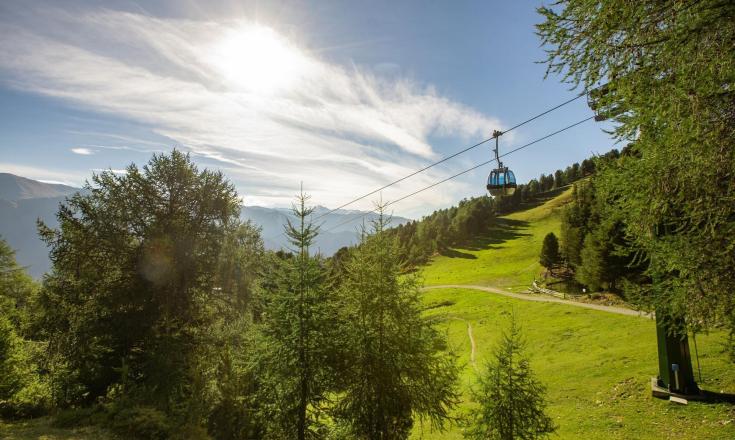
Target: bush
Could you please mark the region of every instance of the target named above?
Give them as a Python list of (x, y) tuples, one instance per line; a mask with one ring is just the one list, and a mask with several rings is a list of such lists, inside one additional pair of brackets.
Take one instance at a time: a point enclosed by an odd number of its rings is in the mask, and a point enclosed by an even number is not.
[(50, 407), (50, 393), (48, 384), (37, 379), (35, 379), (25, 385), (8, 400), (0, 400), (0, 416), (8, 418), (28, 418), (37, 417), (46, 414)]
[(57, 428), (76, 428), (86, 426), (104, 426), (125, 439), (148, 440), (161, 440), (165, 439), (180, 440), (207, 440), (211, 438), (204, 427), (191, 424), (183, 424), (179, 426), (165, 413), (152, 407), (132, 403), (129, 399), (123, 398), (118, 401), (110, 404), (100, 404), (89, 407), (70, 408), (57, 413), (51, 425)]
[(0, 315), (0, 416), (7, 418), (23, 418), (39, 416), (45, 413), (50, 406), (50, 389), (47, 382), (40, 377), (37, 370), (41, 355), (41, 351), (38, 345), (30, 341), (23, 340), (15, 331), (7, 317)]
[(136, 405), (136, 406), (114, 409), (110, 414), (109, 428), (126, 438), (145, 440), (165, 440), (172, 436), (172, 427), (166, 414), (154, 408)]
[[(191, 424), (187, 424), (177, 429), (172, 435), (171, 438), (174, 440), (210, 440), (212, 439), (205, 428), (201, 426)], [(248, 438), (253, 438), (251, 437), (245, 437)]]
[(103, 407), (99, 406), (93, 406), (95, 407), (72, 408), (63, 410), (56, 414), (52, 422), (52, 426), (58, 428), (72, 428), (91, 425), (101, 424), (106, 419), (106, 414)]

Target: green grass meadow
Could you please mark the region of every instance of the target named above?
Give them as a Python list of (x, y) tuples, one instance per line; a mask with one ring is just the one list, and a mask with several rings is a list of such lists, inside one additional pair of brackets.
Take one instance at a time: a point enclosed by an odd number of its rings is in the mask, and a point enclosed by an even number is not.
[[(463, 366), (461, 380), (463, 399), (458, 416), (472, 410), (469, 392), (476, 380), (475, 367), (481, 370), (510, 315), (514, 313), (521, 324), (533, 370), (548, 389), (549, 412), (559, 426), (558, 438), (567, 439), (601, 438), (606, 439), (735, 439), (735, 407), (727, 404), (692, 403), (682, 406), (653, 398), (650, 391), (650, 378), (657, 373), (657, 360), (654, 322), (648, 318), (620, 315), (559, 304), (529, 302), (469, 289), (438, 289), (425, 292), (426, 305), (431, 306), (427, 314), (440, 320)], [(697, 336), (703, 379), (699, 385), (710, 391), (735, 391), (735, 376), (722, 349), (723, 333)], [(453, 426), (449, 432), (440, 433), (417, 429), (413, 438), (441, 439), (462, 439), (461, 427)], [(471, 363), (467, 323), (471, 324), (476, 346), (476, 363)]]
[(559, 235), (561, 208), (571, 200), (572, 190), (567, 189), (559, 195), (538, 206), (498, 218), (495, 227), (486, 235), (478, 238), (469, 246), (451, 250), (447, 255), (435, 257), (432, 262), (423, 269), (422, 274), (426, 285), (459, 284), (468, 284), (489, 285), (508, 288), (512, 290), (524, 290), (529, 287), (541, 268), (538, 256), (544, 236), (551, 231)]
[[(691, 402), (686, 406), (652, 398), (649, 379), (657, 373), (655, 323), (649, 318), (620, 315), (561, 304), (529, 302), (471, 289), (447, 288), (430, 290), (423, 293), (428, 315), (439, 320), (463, 366), (461, 378), (462, 400), (457, 416), (471, 412), (470, 391), (476, 382), (476, 369), (482, 369), (510, 315), (514, 313), (522, 328), (533, 370), (547, 388), (548, 410), (560, 429), (552, 438), (575, 439), (735, 439), (735, 405)], [(559, 233), (561, 208), (571, 197), (570, 189), (541, 205), (503, 217), (497, 230), (468, 247), (454, 250), (450, 256), (438, 256), (422, 271), (427, 285), (473, 284), (503, 287), (513, 291), (524, 291), (540, 271), (538, 256), (543, 238), (549, 232)], [(724, 333), (697, 336), (702, 376), (700, 386), (709, 391), (735, 393), (735, 373), (723, 350)], [(456, 424), (447, 432), (430, 432), (427, 427), (417, 426), (413, 438), (440, 439), (462, 439), (462, 427)], [(476, 363), (471, 362), (467, 323), (472, 326), (476, 347)]]

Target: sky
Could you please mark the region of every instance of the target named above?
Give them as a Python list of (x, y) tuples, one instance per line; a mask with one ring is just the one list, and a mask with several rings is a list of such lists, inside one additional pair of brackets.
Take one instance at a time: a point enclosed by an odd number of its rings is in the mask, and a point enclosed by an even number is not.
[[(200, 168), (220, 169), (235, 185), (245, 205), (289, 207), (301, 185), (317, 206), (336, 207), (386, 184), (554, 106), (579, 94), (557, 74), (546, 77), (545, 54), (535, 30), (539, 1), (239, 1), (57, 1), (11, 0), (0, 3), (0, 170), (44, 181), (80, 186), (94, 173), (109, 169), (122, 174), (129, 163), (144, 165), (152, 155), (176, 148), (188, 152)], [(502, 159), (521, 183), (608, 150), (615, 145), (602, 124), (591, 121)], [(393, 214), (415, 218), (483, 193), (489, 165), (391, 206)], [(492, 158), (490, 144), (484, 145), (349, 206), (353, 209), (372, 209), (377, 201), (394, 200)], [(584, 98), (500, 138), (501, 153), (592, 115)]]

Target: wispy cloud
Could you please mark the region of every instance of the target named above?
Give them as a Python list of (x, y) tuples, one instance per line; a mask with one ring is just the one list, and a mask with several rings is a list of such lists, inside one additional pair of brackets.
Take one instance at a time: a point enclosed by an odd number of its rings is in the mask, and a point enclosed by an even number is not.
[(110, 139), (114, 141), (123, 143), (126, 145), (85, 145), (91, 147), (102, 149), (115, 150), (125, 150), (141, 152), (162, 152), (170, 147), (160, 142), (150, 141), (145, 139), (113, 133), (109, 133), (91, 130), (65, 130), (70, 134), (93, 138), (103, 138)]
[(107, 169), (99, 168), (95, 168), (90, 171), (92, 171), (96, 173), (109, 172), (111, 172), (115, 174), (127, 174), (128, 171), (125, 169), (113, 169), (109, 168)]
[(70, 151), (75, 154), (82, 155), (92, 155), (95, 153), (92, 149), (88, 148), (81, 147), (77, 147), (75, 148), (71, 148)]
[(72, 173), (61, 170), (44, 168), (33, 166), (14, 164), (15, 163), (0, 162), (0, 172), (4, 172), (49, 183), (59, 183), (77, 187), (82, 186), (86, 177), (77, 173)]
[[(359, 66), (343, 66), (330, 63), (276, 34), (268, 44), (275, 45), (265, 54), (258, 52), (260, 46), (237, 40), (259, 26), (247, 21), (213, 22), (166, 19), (107, 10), (75, 15), (56, 10), (27, 16), (24, 23), (0, 21), (0, 78), (20, 89), (66, 100), (76, 105), (145, 123), (198, 157), (222, 168), (239, 186), (247, 203), (287, 204), (302, 181), (317, 203), (334, 206), (410, 172), (439, 156), (429, 143), (431, 138), (473, 140), (501, 127), (500, 121), (441, 95), (430, 86), (393, 75), (388, 77)], [(423, 194), (410, 201), (409, 205), (431, 207), (453, 202), (462, 184), (451, 183), (439, 194)], [(440, 179), (436, 172), (427, 172), (391, 189), (386, 200)], [(72, 148), (75, 154), (92, 154), (92, 148)], [(263, 62), (272, 63), (271, 70), (257, 71)], [(249, 82), (239, 81), (238, 68)], [(356, 207), (371, 207), (370, 200)], [(276, 51), (281, 58), (269, 55)]]

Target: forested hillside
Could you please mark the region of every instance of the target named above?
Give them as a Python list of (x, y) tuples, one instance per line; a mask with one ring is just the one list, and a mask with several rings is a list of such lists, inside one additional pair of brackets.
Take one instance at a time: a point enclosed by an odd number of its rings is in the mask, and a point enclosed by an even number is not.
[(585, 159), (581, 164), (575, 163), (563, 170), (559, 169), (547, 175), (543, 174), (537, 179), (533, 179), (526, 184), (520, 184), (512, 195), (500, 198), (480, 197), (462, 200), (457, 206), (436, 211), (420, 220), (406, 223), (391, 230), (398, 238), (401, 256), (405, 264), (410, 267), (426, 263), (432, 255), (445, 253), (449, 247), (463, 244), (479, 235), (484, 233), (495, 224), (497, 216), (532, 206), (548, 197), (552, 191), (563, 187), (594, 174), (597, 162), (620, 156), (618, 150), (613, 150), (599, 157)]

